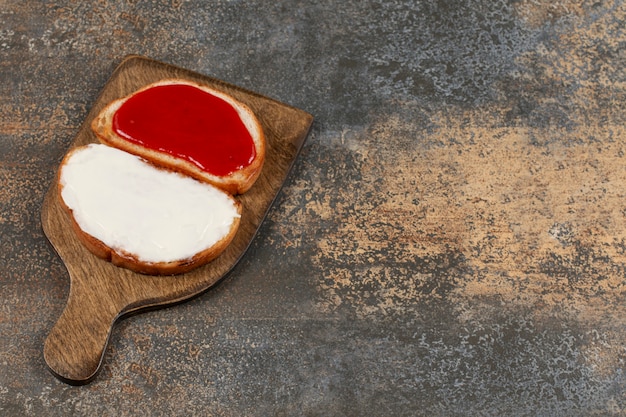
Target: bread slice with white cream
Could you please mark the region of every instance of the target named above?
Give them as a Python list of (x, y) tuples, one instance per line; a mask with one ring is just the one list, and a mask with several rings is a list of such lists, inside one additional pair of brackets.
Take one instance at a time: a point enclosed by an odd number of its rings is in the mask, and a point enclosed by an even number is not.
[(71, 215), (74, 228), (82, 243), (94, 254), (115, 264), (141, 273), (162, 275), (183, 273), (210, 261), (219, 255), (232, 240), (238, 228), (242, 209), (241, 204), (231, 195), (210, 184), (204, 183), (176, 172), (162, 169), (132, 154), (101, 144), (93, 144), (73, 149), (64, 158), (59, 169), (58, 184), (62, 203)]

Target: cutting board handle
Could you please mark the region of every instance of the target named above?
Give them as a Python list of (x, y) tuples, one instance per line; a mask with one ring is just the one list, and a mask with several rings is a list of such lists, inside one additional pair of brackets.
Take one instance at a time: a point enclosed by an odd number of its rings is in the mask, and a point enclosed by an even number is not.
[(74, 385), (88, 384), (96, 375), (100, 367), (106, 346), (114, 323), (121, 313), (122, 307), (116, 304), (113, 299), (90, 286), (83, 284), (84, 280), (72, 279), (68, 300), (64, 310), (45, 341), (44, 350), (44, 358), (52, 373), (65, 382)]

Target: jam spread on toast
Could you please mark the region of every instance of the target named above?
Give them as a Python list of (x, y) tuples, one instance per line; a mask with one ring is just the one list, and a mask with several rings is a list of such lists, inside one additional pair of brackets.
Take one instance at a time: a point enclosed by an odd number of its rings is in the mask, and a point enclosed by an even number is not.
[(256, 156), (254, 142), (244, 123), (235, 108), (225, 100), (193, 86), (182, 84), (172, 84), (153, 87), (137, 93), (124, 102), (113, 116), (113, 130), (120, 136), (133, 143), (189, 161), (205, 171), (217, 176), (225, 176), (249, 165)]

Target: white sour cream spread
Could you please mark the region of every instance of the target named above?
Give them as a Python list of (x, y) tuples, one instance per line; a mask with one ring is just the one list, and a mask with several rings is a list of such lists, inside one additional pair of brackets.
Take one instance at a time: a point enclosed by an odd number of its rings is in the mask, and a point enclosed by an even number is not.
[(70, 208), (77, 223), (84, 232), (98, 239), (114, 250), (121, 250), (134, 255), (141, 261), (156, 263), (184, 260), (210, 247), (227, 235), (233, 222), (239, 215), (231, 198), (218, 188), (176, 173), (156, 168), (142, 159), (131, 154), (106, 145), (92, 144), (74, 151), (62, 168), (60, 174), (61, 196), (66, 205)]

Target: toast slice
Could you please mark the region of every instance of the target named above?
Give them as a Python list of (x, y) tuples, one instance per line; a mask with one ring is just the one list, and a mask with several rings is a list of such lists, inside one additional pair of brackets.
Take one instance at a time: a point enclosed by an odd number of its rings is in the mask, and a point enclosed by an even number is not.
[(139, 156), (158, 166), (177, 171), (201, 181), (212, 184), (232, 194), (242, 194), (249, 190), (260, 174), (265, 158), (265, 137), (261, 126), (255, 115), (247, 106), (224, 93), (203, 85), (185, 80), (166, 79), (146, 86), (127, 96), (109, 103), (93, 120), (91, 127), (101, 142)]
[(156, 275), (169, 275), (183, 273), (207, 263), (222, 253), (233, 239), (239, 226), (242, 209), (241, 203), (230, 194), (210, 184), (158, 167), (135, 155), (101, 144), (92, 144), (72, 149), (64, 158), (58, 172), (58, 186), (61, 203), (70, 216), (74, 230), (82, 243), (94, 254), (117, 265), (140, 273)]

